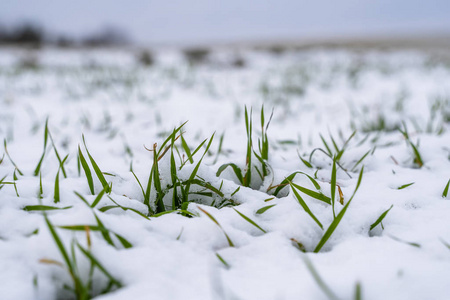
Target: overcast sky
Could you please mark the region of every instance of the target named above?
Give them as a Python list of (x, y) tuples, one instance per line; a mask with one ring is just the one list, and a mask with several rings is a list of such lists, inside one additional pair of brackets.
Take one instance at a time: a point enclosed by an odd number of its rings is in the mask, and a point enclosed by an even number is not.
[(124, 29), (136, 42), (148, 44), (159, 43), (231, 42), (230, 41), (318, 38), (359, 36), (393, 34), (424, 34), (438, 32), (450, 32), (450, 0), (270, 0), (225, 0), (221, 1), (205, 0), (190, 1), (185, 0), (48, 0), (0, 0), (0, 25), (16, 24), (26, 20), (36, 20), (48, 31), (78, 36), (95, 31), (106, 26), (114, 26)]

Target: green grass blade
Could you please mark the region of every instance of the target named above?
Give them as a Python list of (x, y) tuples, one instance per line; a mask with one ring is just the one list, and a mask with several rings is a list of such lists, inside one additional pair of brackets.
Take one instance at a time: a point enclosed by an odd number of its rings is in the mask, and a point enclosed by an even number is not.
[(94, 186), (92, 175), (92, 174), (86, 160), (85, 159), (81, 151), (80, 147), (78, 147), (78, 154), (81, 164), (86, 176), (90, 191), (92, 195), (95, 195)]
[(194, 161), (192, 157), (192, 154), (189, 147), (182, 134), (181, 135), (181, 142), (182, 146), (188, 157), (189, 162), (192, 164), (194, 163)]
[(133, 247), (133, 245), (127, 240), (122, 236), (118, 234), (114, 233), (114, 234), (119, 241), (125, 249), (128, 249)]
[(42, 175), (43, 174), (39, 173), (39, 190), (38, 197), (39, 199), (43, 199), (43, 192), (42, 179)]
[(72, 206), (68, 206), (60, 208), (60, 207), (49, 206), (45, 205), (28, 205), (23, 208), (23, 210), (28, 211), (39, 211), (56, 210), (61, 210), (68, 209), (72, 208)]
[(96, 174), (98, 178), (106, 192), (106, 193), (110, 193), (111, 191), (107, 181), (106, 180), (102, 172), (92, 156), (91, 156), (90, 152), (89, 152), (85, 142), (84, 135), (82, 137), (86, 152), (88, 155), (89, 159)]
[(320, 137), (327, 151), (327, 154), (330, 156), (332, 156), (332, 152), (330, 147), (329, 147), (327, 143), (321, 134), (320, 133)]
[(228, 269), (230, 268), (230, 265), (221, 257), (223, 256), (221, 256), (217, 253), (216, 252), (216, 256), (223, 265)]
[(319, 252), (331, 236), (339, 224), (345, 214), (359, 187), (362, 180), (363, 173), (364, 169), (364, 167), (363, 167), (360, 172), (357, 184), (353, 194), (347, 203), (335, 218), (327, 229), (325, 233), (314, 250), (315, 253)]
[(225, 132), (223, 132), (221, 136), (220, 136), (218, 148), (217, 152), (216, 157), (213, 163), (214, 164), (218, 161), (219, 157), (219, 156), (222, 152), (223, 143), (225, 134)]
[(23, 176), (23, 174), (16, 164), (12, 159), (10, 155), (9, 154), (7, 147), (7, 142), (5, 138), (4, 140), (4, 147), (6, 155), (12, 164), (20, 175)]
[(96, 197), (95, 199), (90, 206), (91, 208), (95, 208), (98, 203), (99, 203), (106, 191), (106, 189), (103, 189)]
[(48, 140), (48, 117), (46, 120), (44, 132), (44, 147), (43, 153), (34, 171), (34, 176), (37, 176), (39, 173), (46, 153), (47, 144)]
[(60, 196), (59, 179), (59, 175), (60, 173), (58, 169), (58, 171), (55, 179), (54, 194), (54, 203), (56, 203), (60, 202)]
[(307, 161), (308, 160), (303, 159), (298, 151), (297, 152), (299, 158), (305, 166), (309, 168), (313, 168), (312, 164)]
[(60, 156), (52, 137), (51, 133), (49, 131), (48, 134), (52, 143), (53, 148), (56, 156), (60, 164), (60, 167), (62, 171), (64, 178), (67, 178), (67, 175), (65, 170), (63, 161)]
[(73, 267), (72, 262), (69, 257), (68, 253), (63, 244), (53, 225), (52, 224), (45, 213), (44, 214), (44, 218), (48, 228), (61, 254), (62, 255), (67, 267), (73, 278), (75, 278), (74, 265)]
[(241, 169), (235, 164), (233, 163), (230, 163), (220, 166), (216, 174), (217, 177), (221, 176), (220, 175), (226, 168), (231, 167), (233, 170), (236, 176), (241, 184), (244, 185), (244, 182)]
[(370, 150), (366, 152), (355, 164), (352, 168), (351, 171), (353, 172), (356, 168), (369, 154), (372, 150)]
[(295, 188), (307, 195), (313, 198), (326, 203), (329, 204), (331, 204), (331, 199), (323, 194), (316, 192), (298, 185), (294, 183), (291, 183)]
[(449, 179), (446, 186), (445, 187), (443, 191), (442, 196), (444, 198), (446, 198), (448, 194), (450, 185), (450, 179)]
[(130, 170), (137, 182), (140, 188), (144, 198), (145, 198), (145, 192), (143, 187), (140, 181), (136, 175), (133, 170)]
[(307, 205), (300, 195), (296, 190), (295, 186), (291, 183), (291, 188), (294, 193), (295, 197), (299, 203), (305, 211), (317, 224), (321, 229), (323, 229), (323, 225), (320, 222), (312, 212)]
[(358, 282), (355, 287), (355, 294), (354, 299), (357, 300), (362, 300), (362, 291), (361, 284)]
[(333, 213), (334, 218), (336, 217), (335, 212), (335, 201), (336, 183), (336, 177), (337, 173), (336, 166), (336, 157), (334, 157), (333, 162), (332, 172), (331, 177), (331, 201)]
[(235, 195), (240, 189), (240, 185), (231, 195), (231, 197)]
[(80, 194), (78, 192), (74, 191), (74, 192), (87, 206), (91, 206), (90, 205), (86, 199)]
[(104, 267), (89, 251), (85, 249), (78, 243), (77, 244), (78, 247), (84, 255), (89, 259), (91, 263), (97, 267), (112, 283), (118, 287), (121, 287), (122, 285), (119, 281), (114, 278)]
[(312, 263), (306, 255), (303, 255), (302, 257), (308, 269), (316, 282), (322, 291), (326, 294), (329, 299), (333, 300), (337, 300), (339, 299), (326, 284), (320, 276), (316, 269), (314, 267)]
[(252, 220), (237, 210), (233, 208), (233, 210), (234, 210), (244, 219), (255, 227), (262, 231), (264, 233), (268, 233), (257, 224)]
[(102, 235), (104, 239), (109, 245), (114, 246), (115, 246), (109, 234), (109, 231), (104, 225), (95, 213), (94, 214), (95, 218), (97, 222), (98, 226), (100, 229)]
[(262, 214), (271, 208), (277, 205), (275, 204), (271, 205), (268, 205), (261, 208), (256, 211), (256, 214)]
[(409, 183), (398, 187), (397, 189), (399, 190), (404, 189), (414, 184), (416, 182), (411, 182), (413, 183)]
[(393, 205), (391, 205), (391, 207), (382, 213), (378, 219), (370, 226), (370, 230), (374, 229), (377, 225), (381, 223), (388, 213), (393, 207)]
[(209, 213), (205, 210), (198, 206), (197, 208), (202, 212), (209, 218), (221, 229), (225, 236), (230, 247), (235, 247), (233, 243), (230, 238), (224, 230), (218, 221)]

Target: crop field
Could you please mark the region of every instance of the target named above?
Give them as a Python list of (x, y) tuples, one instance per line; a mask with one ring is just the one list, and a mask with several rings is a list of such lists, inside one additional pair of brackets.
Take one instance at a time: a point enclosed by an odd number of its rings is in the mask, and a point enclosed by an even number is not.
[(279, 300), (287, 299), (398, 300), (450, 300), (450, 53), (421, 50), (238, 48), (211, 49), (160, 49), (149, 53), (133, 49), (0, 49), (0, 299), (85, 300), (168, 299)]

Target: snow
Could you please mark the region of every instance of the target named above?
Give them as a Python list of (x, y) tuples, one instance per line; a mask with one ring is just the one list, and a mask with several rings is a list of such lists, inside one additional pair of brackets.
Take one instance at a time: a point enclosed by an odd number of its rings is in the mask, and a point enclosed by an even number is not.
[[(19, 175), (3, 148), (0, 152), (0, 177), (17, 185), (7, 184), (0, 189), (0, 293), (3, 299), (69, 299), (76, 297), (63, 286), (73, 284), (68, 271), (55, 263), (44, 263), (43, 259), (64, 262), (41, 211), (24, 211), (25, 206), (42, 204), (67, 209), (47, 211), (48, 218), (54, 226), (97, 225), (96, 215), (111, 233), (113, 246), (98, 231), (90, 230), (91, 247), (84, 232), (56, 228), (67, 250), (74, 239), (89, 251), (120, 284), (121, 288), (99, 295), (109, 281), (98, 269), (93, 273), (95, 299), (329, 299), (308, 268), (308, 260), (337, 299), (353, 299), (357, 282), (362, 286), (362, 299), (448, 299), (450, 282), (450, 241), (450, 196), (441, 197), (450, 176), (450, 70), (446, 56), (416, 51), (377, 51), (325, 50), (291, 51), (278, 55), (250, 49), (239, 50), (246, 63), (242, 69), (227, 64), (238, 50), (216, 49), (206, 64), (190, 66), (177, 50), (155, 51), (156, 65), (149, 67), (139, 66), (133, 50), (69, 50), (43, 49), (32, 53), (39, 66), (35, 69), (22, 69), (19, 61), (30, 52), (4, 48), (0, 52), (0, 138), (6, 140), (8, 153), (23, 175)], [(203, 160), (197, 174), (239, 205), (220, 208), (209, 206), (218, 196), (187, 206), (192, 218), (173, 213), (147, 219), (136, 213), (149, 214), (141, 189), (130, 169), (130, 164), (145, 191), (154, 153), (147, 151), (156, 143), (160, 145), (173, 129), (186, 121), (182, 134), (192, 151), (205, 139), (215, 135), (210, 151)], [(314, 169), (308, 168), (298, 157), (308, 160), (313, 149), (323, 146), (320, 133), (332, 147), (330, 133), (340, 146), (357, 129), (340, 161), (349, 174), (337, 167), (337, 185), (342, 189), (345, 205), (356, 188), (359, 172), (364, 164), (363, 180), (342, 220), (319, 253), (313, 252), (334, 217), (331, 206), (300, 192), (303, 199), (323, 226), (323, 231), (286, 187), (275, 199), (267, 189), (297, 170), (315, 177), (325, 196), (331, 195), (332, 160), (318, 150), (311, 159)], [(233, 162), (244, 170), (247, 140), (244, 119), (244, 106), (253, 109), (253, 146), (256, 151), (260, 130), (260, 108), (264, 102), (267, 121), (273, 107), (273, 119), (268, 130), (270, 174), (262, 181), (253, 173), (252, 188), (241, 186), (230, 167), (217, 178), (216, 173), (221, 164)], [(81, 134), (90, 152), (112, 186), (111, 198), (118, 204), (136, 211), (115, 208), (102, 212), (100, 208), (115, 204), (105, 195), (93, 210), (76, 195), (75, 190), (91, 204), (103, 189), (92, 168), (96, 195), (91, 195), (84, 172), (78, 173), (77, 162), (78, 144), (87, 158)], [(60, 156), (69, 155), (65, 167), (67, 178), (59, 171), (61, 203), (53, 203), (55, 181), (60, 164), (49, 139), (40, 177), (33, 174), (43, 150), (45, 122), (47, 118), (50, 132)], [(411, 141), (417, 145), (425, 165), (420, 168), (413, 162), (414, 152), (397, 129), (402, 123), (406, 124)], [(170, 184), (170, 159), (167, 153), (160, 161), (160, 174), (164, 184)], [(89, 260), (77, 250), (77, 266), (85, 281), (89, 275)], [(188, 179), (204, 150), (194, 156), (194, 165), (187, 164), (179, 173), (180, 178)], [(292, 182), (312, 190), (316, 188), (306, 176), (298, 174)], [(369, 228), (392, 204), (391, 210), (375, 229)], [(133, 245), (125, 248), (113, 234), (119, 234)], [(266, 233), (246, 221), (235, 210), (255, 221)], [(385, 121), (382, 129), (374, 130), (380, 117)], [(262, 214), (255, 213), (266, 205), (275, 205)], [(220, 136), (224, 133), (222, 152), (218, 153)], [(344, 208), (336, 199), (336, 215)], [(358, 160), (368, 151), (367, 157), (354, 168)], [(214, 223), (202, 210), (213, 216), (220, 226)], [(440, 107), (433, 113), (432, 106), (439, 101)], [(302, 252), (294, 241), (300, 242), (306, 253)], [(165, 203), (171, 205), (170, 192)], [(235, 246), (230, 247), (226, 234)]]

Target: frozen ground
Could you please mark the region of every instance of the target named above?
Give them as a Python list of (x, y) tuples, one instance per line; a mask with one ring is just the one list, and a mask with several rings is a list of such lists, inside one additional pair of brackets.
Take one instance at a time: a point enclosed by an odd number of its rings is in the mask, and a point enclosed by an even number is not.
[[(374, 51), (319, 50), (279, 52), (217, 50), (204, 61), (188, 63), (180, 51), (164, 50), (154, 53), (155, 64), (145, 68), (136, 59), (136, 50), (43, 50), (33, 53), (11, 49), (0, 50), (0, 138), (6, 142), (0, 152), (0, 294), (2, 299), (229, 299), (373, 299), (443, 300), (450, 299), (450, 195), (443, 197), (450, 175), (450, 61), (440, 56), (412, 51)], [(266, 125), (273, 108), (273, 117), (267, 131), (269, 152), (263, 166), (258, 160), (258, 141), (261, 137), (260, 108), (264, 104)], [(248, 171), (245, 107), (253, 109), (253, 148), (251, 172)], [(188, 121), (163, 148), (157, 165), (153, 159), (154, 142), (160, 150), (165, 139), (183, 122)], [(240, 182), (231, 166), (216, 176), (221, 164), (234, 163), (241, 169), (244, 182)], [(299, 187), (287, 185), (276, 188), (288, 175), (300, 171), (291, 181)], [(207, 138), (191, 162), (186, 158)], [(362, 181), (349, 205), (361, 173)], [(204, 152), (214, 131), (216, 133), (208, 151)], [(82, 165), (79, 150), (87, 163)], [(191, 194), (183, 196), (189, 185)], [(89, 170), (93, 185), (89, 186)]]

